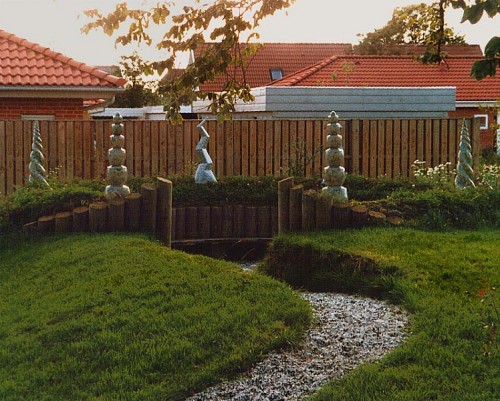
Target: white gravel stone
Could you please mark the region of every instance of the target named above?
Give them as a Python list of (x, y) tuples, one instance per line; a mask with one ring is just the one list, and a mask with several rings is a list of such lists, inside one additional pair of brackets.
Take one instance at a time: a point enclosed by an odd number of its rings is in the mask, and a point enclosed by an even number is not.
[(407, 321), (407, 314), (399, 307), (369, 298), (330, 293), (303, 293), (303, 297), (311, 303), (316, 322), (307, 332), (305, 340), (300, 348), (271, 354), (249, 371), (234, 381), (221, 383), (191, 397), (186, 401), (296, 401), (315, 392), (328, 381), (334, 378), (339, 378), (346, 372), (364, 363), (377, 360), (402, 343), (406, 334), (404, 330)]

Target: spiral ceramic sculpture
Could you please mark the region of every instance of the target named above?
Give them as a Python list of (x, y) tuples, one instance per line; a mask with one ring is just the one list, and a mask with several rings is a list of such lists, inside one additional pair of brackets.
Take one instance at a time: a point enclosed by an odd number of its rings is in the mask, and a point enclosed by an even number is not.
[(39, 125), (38, 121), (35, 121), (33, 127), (33, 135), (32, 150), (30, 154), (30, 158), (29, 169), (30, 173), (29, 178), (29, 182), (32, 184), (39, 184), (46, 187), (50, 187), (45, 177), (46, 171), (43, 165), (44, 159), (42, 142), (40, 134)]
[(468, 130), (464, 118), (462, 125), (461, 134), (461, 138), (458, 156), (457, 170), (457, 174), (455, 180), (455, 186), (459, 189), (464, 189), (468, 187), (475, 187), (475, 185), (472, 178), (474, 175), (472, 164), (471, 144)]
[(209, 155), (207, 149), (208, 142), (210, 137), (204, 126), (206, 119), (203, 119), (197, 127), (201, 137), (195, 149), (196, 153), (198, 156), (199, 165), (198, 166), (195, 175), (195, 183), (201, 184), (210, 183), (216, 183), (217, 181), (212, 170), (212, 160)]
[(342, 127), (339, 123), (338, 115), (333, 110), (329, 116), (327, 143), (329, 147), (326, 151), (326, 160), (328, 165), (324, 170), (324, 177), (323, 181), (326, 186), (322, 191), (323, 195), (331, 196), (335, 201), (342, 202), (347, 202), (348, 200), (347, 189), (341, 185), (345, 182), (346, 174), (343, 166), (344, 162), (344, 151), (342, 147), (342, 137), (340, 134), (342, 130)]
[(107, 167), (107, 178), (110, 185), (107, 186), (105, 190), (105, 196), (107, 199), (122, 198), (130, 194), (130, 190), (128, 186), (124, 185), (127, 180), (127, 167), (123, 165), (126, 159), (126, 152), (124, 148), (124, 143), (125, 139), (123, 135), (123, 119), (120, 113), (116, 113), (113, 118), (112, 133), (110, 137), (110, 143), (112, 147), (108, 151), (108, 159), (111, 165)]

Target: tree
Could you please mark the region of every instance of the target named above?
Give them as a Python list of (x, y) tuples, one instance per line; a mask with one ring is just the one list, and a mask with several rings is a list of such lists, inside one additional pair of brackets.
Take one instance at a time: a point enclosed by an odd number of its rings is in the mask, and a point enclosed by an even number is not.
[(200, 56), (179, 76), (162, 88), (170, 107), (169, 117), (174, 120), (180, 120), (179, 107), (184, 104), (190, 104), (197, 99), (209, 99), (211, 111), (223, 116), (234, 110), (234, 104), (237, 98), (247, 101), (253, 100), (250, 89), (245, 80), (239, 81), (234, 73), (227, 81), (225, 89), (220, 93), (207, 92), (200, 90), (202, 84), (213, 79), (219, 74), (245, 69), (245, 61), (252, 51), (252, 46), (240, 47), (242, 34), (248, 32), (248, 41), (257, 36), (253, 32), (263, 19), (277, 11), (288, 7), (296, 0), (214, 0), (202, 5), (199, 0), (195, 0), (195, 6), (183, 6), (182, 13), (171, 15), (175, 5), (170, 2), (159, 2), (148, 9), (129, 9), (126, 3), (118, 4), (113, 12), (103, 16), (98, 10), (88, 10), (84, 13), (93, 20), (81, 29), (86, 33), (93, 29), (101, 29), (110, 36), (125, 24), (126, 32), (116, 38), (116, 44), (126, 45), (133, 42), (143, 42), (150, 46), (154, 42), (148, 31), (151, 24), (168, 26), (163, 38), (155, 44), (158, 50), (168, 50), (169, 56), (164, 60), (159, 62), (145, 63), (144, 72), (149, 73), (156, 71), (161, 75), (165, 69), (173, 69), (178, 53), (196, 49), (208, 41), (215, 42), (212, 46), (206, 46)]
[(394, 10), (391, 18), (385, 26), (370, 33), (363, 35), (358, 35), (362, 37), (357, 50), (362, 54), (397, 54), (401, 51), (397, 49), (397, 45), (406, 44), (424, 45), (428, 49), (423, 59), (430, 59), (434, 56), (438, 55), (442, 57), (441, 45), (446, 44), (465, 44), (464, 36), (458, 35), (444, 23), (445, 4), (441, 1), (430, 5), (423, 3), (411, 5), (406, 7), (399, 7)]
[(136, 51), (131, 56), (122, 56), (120, 64), (119, 75), (127, 80), (125, 91), (116, 95), (113, 107), (139, 108), (144, 106), (159, 105), (163, 103), (163, 97), (157, 92), (153, 81), (146, 82), (143, 77), (148, 70), (147, 64)]
[[(500, 13), (500, 0), (475, 0), (474, 2), (462, 0), (450, 0), (451, 5), (455, 8), (462, 8), (464, 11), (462, 22), (468, 21), (472, 24), (479, 22), (485, 13), (488, 17), (492, 18)], [(497, 67), (500, 67), (500, 37), (496, 36), (491, 38), (485, 47), (485, 59), (477, 61), (473, 66), (471, 71), (471, 75), (478, 80), (480, 80), (488, 76), (495, 76)]]

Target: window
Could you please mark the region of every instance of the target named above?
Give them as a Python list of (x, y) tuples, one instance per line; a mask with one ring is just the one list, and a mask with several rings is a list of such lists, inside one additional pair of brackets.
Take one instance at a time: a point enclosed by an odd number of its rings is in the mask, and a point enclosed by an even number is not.
[(482, 130), (486, 130), (489, 128), (489, 124), (488, 115), (486, 114), (478, 114), (474, 115), (474, 117), (480, 120), (480, 129)]
[(283, 78), (283, 70), (280, 68), (271, 68), (270, 71), (271, 80), (273, 81), (276, 80)]

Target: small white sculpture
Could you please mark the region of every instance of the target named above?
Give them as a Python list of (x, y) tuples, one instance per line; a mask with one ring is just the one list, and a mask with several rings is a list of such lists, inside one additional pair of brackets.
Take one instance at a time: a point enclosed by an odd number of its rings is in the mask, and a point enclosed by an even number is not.
[(199, 165), (198, 166), (195, 175), (195, 183), (201, 184), (210, 183), (217, 183), (217, 181), (212, 170), (213, 163), (208, 153), (207, 149), (208, 142), (210, 137), (204, 126), (203, 126), (207, 118), (204, 118), (197, 127), (197, 128), (201, 136), (200, 140), (197, 145), (195, 149), (196, 153), (198, 156)]

